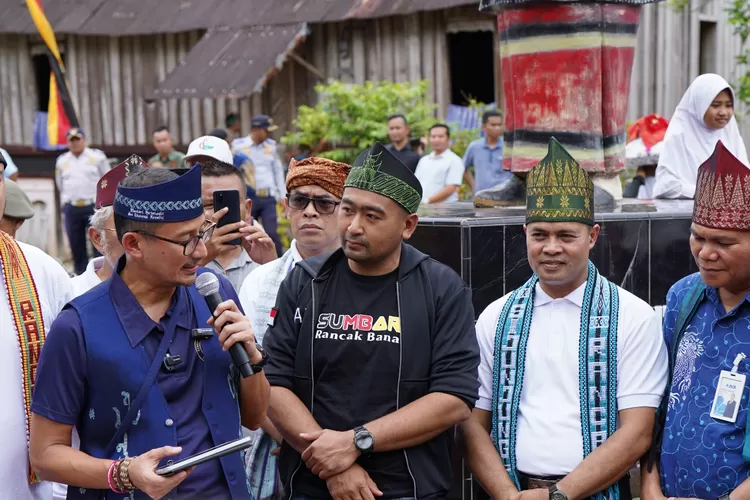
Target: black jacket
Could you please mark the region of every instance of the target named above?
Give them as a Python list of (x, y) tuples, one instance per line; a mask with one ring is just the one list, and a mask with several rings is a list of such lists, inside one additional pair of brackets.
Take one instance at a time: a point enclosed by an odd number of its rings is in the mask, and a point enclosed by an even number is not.
[[(473, 408), (478, 397), (478, 367), (480, 358), (474, 325), (474, 315), (470, 290), (455, 272), (407, 244), (402, 244), (396, 289), (401, 325), (401, 369), (397, 407), (402, 407), (430, 393), (439, 392), (454, 395)], [(330, 254), (316, 257), (300, 262), (281, 285), (277, 299), (274, 323), (267, 332), (264, 343), (269, 358), (265, 371), (271, 385), (291, 389), (310, 410), (315, 388), (313, 383), (311, 365), (316, 308), (321, 302), (320, 291), (340, 260), (345, 257), (341, 249)], [(404, 450), (407, 464), (414, 483), (415, 497), (421, 499), (445, 497), (451, 486), (452, 431), (448, 430), (427, 442)], [(282, 447), (279, 463), (280, 475), (287, 491), (291, 495), (290, 483), (298, 467), (305, 467), (296, 451), (285, 442)]]

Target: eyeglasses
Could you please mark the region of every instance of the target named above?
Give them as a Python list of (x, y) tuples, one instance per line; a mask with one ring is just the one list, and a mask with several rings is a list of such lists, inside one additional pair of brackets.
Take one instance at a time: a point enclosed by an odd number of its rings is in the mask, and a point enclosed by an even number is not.
[(201, 240), (206, 243), (210, 240), (216, 227), (216, 223), (210, 222), (208, 227), (197, 235), (185, 241), (177, 241), (159, 236), (149, 232), (138, 230), (134, 232), (163, 241), (184, 247), (183, 248), (183, 255), (187, 256), (193, 253)]
[(287, 194), (288, 203), (290, 208), (301, 211), (306, 209), (309, 205), (312, 202), (316, 211), (322, 215), (332, 214), (340, 203), (327, 198), (321, 198), (309, 197), (299, 193)]

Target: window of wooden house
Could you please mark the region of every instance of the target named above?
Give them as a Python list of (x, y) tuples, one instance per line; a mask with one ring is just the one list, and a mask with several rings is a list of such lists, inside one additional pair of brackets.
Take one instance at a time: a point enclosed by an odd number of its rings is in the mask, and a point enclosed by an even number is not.
[(447, 34), (450, 71), (450, 104), (464, 106), (468, 104), (470, 98), (485, 103), (495, 102), (497, 93), (495, 78), (496, 58), (495, 39), (493, 31), (461, 31)]
[[(49, 86), (51, 69), (50, 60), (50, 56), (45, 45), (40, 45), (31, 46), (32, 67), (34, 71), (37, 102), (37, 110), (43, 112), (48, 112), (49, 94), (50, 90)], [(61, 55), (64, 64), (66, 59), (65, 54), (62, 47), (60, 45)]]
[(705, 21), (701, 20), (699, 24), (699, 41), (700, 45), (699, 54), (699, 74), (710, 73), (715, 73), (717, 69), (716, 65), (717, 53), (717, 23), (714, 21)]

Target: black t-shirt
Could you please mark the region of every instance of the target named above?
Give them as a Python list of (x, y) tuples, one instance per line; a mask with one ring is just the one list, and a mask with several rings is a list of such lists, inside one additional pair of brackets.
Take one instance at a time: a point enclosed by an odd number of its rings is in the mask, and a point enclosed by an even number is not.
[(421, 157), (418, 152), (414, 151), (408, 143), (404, 148), (400, 150), (395, 148), (392, 143), (386, 147), (396, 156), (396, 157), (414, 173)]
[[(349, 430), (395, 411), (400, 357), (400, 323), (396, 292), (397, 270), (387, 275), (370, 277), (355, 274), (349, 267), (347, 259), (342, 259), (322, 290), (313, 343), (313, 355), (315, 387), (313, 416), (321, 427), (341, 431)], [(385, 498), (413, 497), (413, 482), (409, 473), (403, 450), (360, 456), (357, 463), (364, 468), (383, 493)], [(294, 491), (315, 498), (329, 498), (327, 485), (302, 464), (293, 481)]]

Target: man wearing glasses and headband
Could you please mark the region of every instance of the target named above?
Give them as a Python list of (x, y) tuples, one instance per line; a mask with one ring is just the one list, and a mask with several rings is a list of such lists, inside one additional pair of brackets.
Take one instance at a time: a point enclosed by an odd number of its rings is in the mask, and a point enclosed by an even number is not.
[[(143, 169), (127, 177), (118, 186), (114, 202), (115, 230), (125, 252), (111, 278), (69, 303), (49, 330), (50, 347), (41, 351), (32, 406), (30, 461), (40, 477), (69, 485), (68, 498), (100, 498), (111, 489), (118, 498), (136, 489), (154, 499), (172, 493), (175, 498), (248, 498), (242, 454), (238, 452), (202, 464), (194, 470), (159, 477), (153, 470), (163, 459), (180, 460), (241, 436), (241, 425), (254, 430), (264, 421), (270, 389), (261, 368), (264, 356), (256, 346), (250, 324), (237, 305), (239, 300), (228, 281), (219, 275), (222, 296), (228, 299), (211, 312), (193, 284), (197, 275), (206, 271), (197, 265), (206, 253), (205, 243), (211, 236), (215, 224), (206, 221), (202, 202), (200, 167), (195, 167), (180, 175), (166, 169)], [(254, 374), (241, 380), (227, 350), (237, 342), (246, 349)], [(70, 447), (72, 426), (78, 428), (81, 452)]]
[[(239, 294), (242, 306), (251, 322), (257, 340), (261, 345), (281, 283), (296, 264), (304, 259), (329, 252), (339, 248), (340, 244), (337, 227), (338, 208), (343, 194), (345, 180), (352, 166), (323, 158), (313, 157), (299, 161), (291, 160), (286, 182), (287, 195), (283, 202), (286, 215), (290, 222), (293, 239), (289, 249), (281, 258), (253, 270), (243, 283)], [(261, 430), (256, 433), (257, 441), (248, 456), (248, 479), (254, 498), (261, 500), (272, 498), (279, 486), (276, 457), (270, 453), (282, 440), (281, 436), (268, 419)]]

